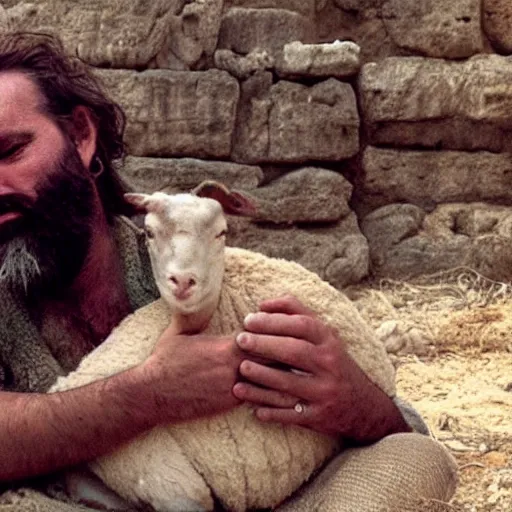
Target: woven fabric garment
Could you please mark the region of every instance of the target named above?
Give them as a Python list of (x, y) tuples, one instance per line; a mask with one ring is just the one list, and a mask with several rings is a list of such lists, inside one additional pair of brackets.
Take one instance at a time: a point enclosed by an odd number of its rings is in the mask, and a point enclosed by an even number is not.
[(453, 510), (446, 502), (453, 496), (457, 483), (457, 467), (455, 461), (443, 446), (431, 438), (417, 434), (395, 434), (387, 437), (371, 446), (348, 449), (336, 458), (309, 484), (305, 485), (299, 493), (279, 508), (278, 512), (437, 512)]
[[(337, 457), (309, 484), (305, 485), (297, 495), (279, 508), (276, 512), (454, 512), (454, 508), (446, 503), (454, 493), (457, 481), (457, 470), (455, 462), (443, 446), (428, 437), (417, 434), (397, 434), (388, 437), (371, 446), (347, 450)], [(82, 512), (92, 510), (55, 501), (34, 491), (24, 490), (19, 493), (9, 492), (0, 497), (0, 512)]]

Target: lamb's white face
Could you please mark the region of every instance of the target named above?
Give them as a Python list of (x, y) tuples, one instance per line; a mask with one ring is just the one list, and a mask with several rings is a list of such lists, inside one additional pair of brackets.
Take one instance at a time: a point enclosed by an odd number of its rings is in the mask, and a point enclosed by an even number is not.
[(161, 193), (156, 193), (151, 196), (151, 201), (145, 220), (145, 227), (147, 243), (155, 280), (162, 296), (169, 304), (173, 310), (185, 314), (197, 313), (218, 303), (224, 271), (224, 258), (225, 236), (227, 232), (227, 224), (220, 204), (213, 199), (202, 198), (187, 194), (169, 195)]

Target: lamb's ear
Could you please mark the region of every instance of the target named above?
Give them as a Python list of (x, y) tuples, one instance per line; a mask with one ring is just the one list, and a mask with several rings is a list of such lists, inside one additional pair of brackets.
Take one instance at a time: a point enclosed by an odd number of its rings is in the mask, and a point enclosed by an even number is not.
[(214, 181), (204, 181), (195, 188), (192, 193), (200, 197), (208, 197), (216, 200), (222, 205), (223, 209), (226, 214), (253, 217), (257, 217), (257, 206), (253, 198), (239, 192), (231, 191), (224, 185)]
[(140, 213), (146, 213), (148, 209), (148, 205), (150, 202), (150, 195), (141, 193), (125, 193), (124, 198), (128, 203), (135, 207), (136, 211)]

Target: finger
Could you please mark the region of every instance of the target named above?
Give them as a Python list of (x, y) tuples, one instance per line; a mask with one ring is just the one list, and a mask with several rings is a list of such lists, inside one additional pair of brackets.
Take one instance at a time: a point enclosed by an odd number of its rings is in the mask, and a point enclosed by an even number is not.
[(309, 401), (315, 398), (315, 390), (311, 383), (311, 375), (298, 374), (273, 368), (249, 361), (243, 361), (240, 366), (240, 374), (252, 383), (276, 391), (295, 396), (295, 397)]
[(175, 336), (182, 334), (182, 330), (180, 326), (175, 322), (174, 321), (169, 324), (169, 325), (164, 331), (162, 334), (166, 336), (172, 337)]
[(313, 413), (309, 405), (303, 405), (302, 412), (298, 413), (294, 408), (282, 408), (258, 407), (255, 411), (255, 415), (260, 421), (267, 422), (272, 422), (284, 424), (304, 425), (305, 426), (311, 422), (311, 416)]
[(295, 297), (291, 295), (286, 295), (284, 296), (263, 301), (259, 306), (260, 311), (268, 313), (280, 313), (292, 315), (299, 314), (297, 315), (315, 316), (315, 314)]
[(237, 383), (233, 388), (233, 394), (240, 400), (270, 407), (289, 408), (293, 408), (298, 401), (298, 398), (288, 394), (268, 389), (264, 389), (245, 382), (243, 383)]
[(255, 356), (276, 362), (311, 373), (316, 373), (317, 367), (315, 363), (316, 359), (314, 352), (315, 348), (313, 344), (301, 339), (266, 335), (260, 335), (246, 332), (242, 332), (236, 337), (236, 341), (239, 347), (244, 351), (249, 353), (252, 360)]
[(244, 326), (246, 330), (259, 334), (267, 334), (275, 336), (284, 336), (297, 338), (308, 341), (315, 344), (320, 344), (327, 334), (327, 330), (323, 323), (314, 317), (302, 315), (291, 315), (280, 313), (269, 313), (260, 312), (247, 315), (244, 320)]

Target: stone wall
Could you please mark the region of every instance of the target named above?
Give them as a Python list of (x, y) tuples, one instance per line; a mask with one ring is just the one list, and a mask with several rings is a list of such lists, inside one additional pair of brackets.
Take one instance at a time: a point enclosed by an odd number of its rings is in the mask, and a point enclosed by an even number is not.
[(512, 2), (506, 0), (292, 0), (46, 0), (2, 0), (0, 7), (0, 28), (57, 31), (68, 50), (94, 66), (113, 97), (123, 106), (128, 116), (126, 135), (129, 153), (124, 170), (125, 177), (139, 190), (186, 190), (211, 177), (252, 195), (259, 203), (259, 217), (253, 221), (233, 220), (230, 243), (298, 261), (339, 287), (370, 277), (407, 277), (466, 264), (495, 279), (512, 279), (512, 61)]

